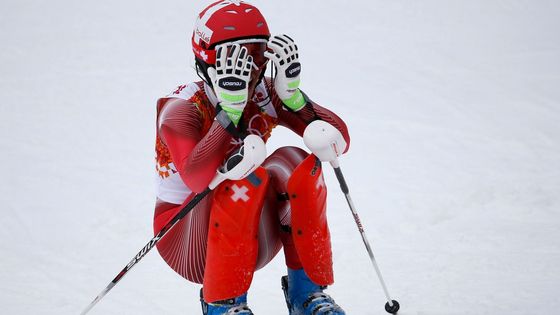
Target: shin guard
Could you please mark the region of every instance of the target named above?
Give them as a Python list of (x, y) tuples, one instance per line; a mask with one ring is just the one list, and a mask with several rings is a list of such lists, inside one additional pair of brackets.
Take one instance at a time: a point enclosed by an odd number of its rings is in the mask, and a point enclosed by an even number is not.
[(204, 299), (208, 302), (228, 299), (246, 293), (251, 283), (256, 264), (258, 252), (258, 231), (261, 209), (262, 209), (269, 178), (264, 168), (260, 167), (243, 180), (233, 181), (226, 181), (219, 186), (215, 192), (210, 216), (207, 252), (203, 286)]
[(292, 235), (296, 249), (302, 265), (306, 273), (315, 284), (323, 286), (333, 284), (333, 277), (331, 243), (326, 214), (326, 200), (327, 192), (322, 173), (321, 163), (317, 157), (311, 154), (295, 169), (288, 182), (288, 190), (291, 209), (291, 215)]

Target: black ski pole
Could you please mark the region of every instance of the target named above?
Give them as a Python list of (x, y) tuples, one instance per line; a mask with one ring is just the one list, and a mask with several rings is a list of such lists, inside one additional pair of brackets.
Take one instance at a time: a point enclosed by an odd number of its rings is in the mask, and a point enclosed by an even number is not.
[(109, 284), (88, 306), (80, 315), (84, 315), (90, 311), (128, 272), (130, 270), (157, 244), (160, 239), (164, 237), (166, 233), (174, 227), (176, 223), (182, 219), (187, 214), (207, 195), (213, 190), (207, 187), (204, 191), (198, 194), (190, 201), (158, 232), (133, 258), (117, 275)]
[(230, 158), (212, 180), (204, 191), (195, 195), (192, 200), (187, 203), (133, 258), (109, 284), (90, 304), (80, 315), (84, 315), (90, 311), (124, 276), (127, 272), (141, 260), (158, 242), (170, 230), (184, 217), (207, 195), (222, 182), (227, 179), (232, 180), (238, 180), (249, 176), (253, 176), (252, 172), (262, 164), (266, 157), (266, 148), (263, 140), (259, 137), (255, 135), (248, 135), (243, 140), (243, 144)]
[(349, 193), (349, 189), (347, 185), (344, 177), (337, 160), (330, 162), (330, 163), (334, 170), (336, 176), (339, 182), (341, 189), (344, 194), (362, 238), (374, 268), (376, 272), (387, 299), (387, 303), (385, 305), (385, 310), (389, 313), (396, 314), (400, 308), (398, 301), (392, 300), (390, 296), (386, 285), (384, 281), (370, 245), (365, 233), (363, 226), (354, 205)]
[(319, 119), (310, 123), (304, 131), (303, 138), (306, 145), (315, 155), (325, 162), (329, 162), (333, 168), (336, 176), (340, 185), (341, 189), (344, 194), (364, 243), (387, 299), (385, 306), (385, 310), (390, 313), (396, 314), (400, 307), (399, 303), (395, 300), (391, 299), (386, 285), (384, 281), (370, 245), (359, 217), (349, 193), (349, 189), (339, 165), (338, 158), (344, 151), (347, 147), (347, 143), (341, 132), (328, 122)]

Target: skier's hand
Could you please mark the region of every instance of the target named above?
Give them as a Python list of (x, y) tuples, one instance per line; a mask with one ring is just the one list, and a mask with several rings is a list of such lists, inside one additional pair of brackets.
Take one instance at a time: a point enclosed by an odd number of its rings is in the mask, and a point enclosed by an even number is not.
[(216, 64), (216, 68), (208, 68), (208, 73), (213, 85), (214, 90), (221, 106), (236, 127), (237, 126), (248, 100), (248, 87), (251, 76), (251, 71), (253, 64), (253, 58), (248, 53), (247, 49), (237, 44), (233, 45), (217, 45)]
[(316, 156), (323, 162), (335, 162), (339, 156), (343, 154), (347, 148), (347, 144), (341, 132), (336, 128), (327, 122), (320, 120), (316, 120), (309, 124), (304, 131), (303, 138), (306, 145), (312, 152)]
[(261, 165), (266, 157), (266, 146), (263, 140), (259, 136), (253, 135), (249, 135), (243, 140), (243, 144), (233, 152), (231, 154), (226, 160), (221, 169), (222, 173), (227, 173), (234, 174), (233, 169), (239, 169), (238, 173), (240, 173), (237, 179), (245, 178), (244, 176), (248, 175), (247, 168), (250, 164), (253, 169)]
[(263, 163), (267, 156), (265, 143), (259, 136), (253, 135), (249, 135), (243, 140), (243, 145), (232, 153), (223, 166), (219, 168), (216, 175), (209, 185), (210, 188), (213, 189), (226, 179), (235, 180), (239, 180), (245, 178), (255, 170)]
[(287, 107), (294, 111), (302, 109), (306, 103), (306, 101), (302, 93), (299, 89), (300, 79), (301, 65), (299, 61), (299, 55), (298, 48), (293, 39), (285, 35), (277, 35), (270, 38), (267, 46), (271, 51), (265, 52), (265, 56), (272, 61), (278, 73), (274, 79), (274, 87), (277, 94), (284, 104)]

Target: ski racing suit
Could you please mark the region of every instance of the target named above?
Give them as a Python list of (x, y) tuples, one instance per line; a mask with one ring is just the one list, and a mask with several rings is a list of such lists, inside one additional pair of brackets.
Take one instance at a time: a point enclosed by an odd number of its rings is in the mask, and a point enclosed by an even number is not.
[[(236, 181), (225, 181), (209, 194), (156, 245), (160, 255), (172, 269), (189, 281), (203, 284), (204, 296), (208, 302), (222, 300), (241, 295), (248, 290), (254, 271), (265, 266), (283, 247), (287, 266), (292, 269), (304, 269), (316, 284), (325, 285), (333, 284), (332, 257), (326, 214), (326, 188), (323, 181), (320, 160), (297, 147), (287, 146), (274, 151), (250, 177)], [(206, 188), (222, 164), (244, 142), (228, 132), (215, 120), (217, 99), (211, 87), (202, 81), (180, 86), (169, 95), (157, 100), (156, 143), (157, 196), (153, 226), (156, 233), (197, 194)], [(303, 109), (294, 112), (286, 108), (276, 94), (269, 78), (264, 78), (258, 85), (251, 100), (247, 103), (239, 126), (249, 134), (259, 135), (266, 143), (276, 125), (285, 126), (301, 136), (309, 123), (318, 119), (328, 122), (340, 131), (349, 147), (350, 140), (346, 125), (337, 115), (309, 100)]]

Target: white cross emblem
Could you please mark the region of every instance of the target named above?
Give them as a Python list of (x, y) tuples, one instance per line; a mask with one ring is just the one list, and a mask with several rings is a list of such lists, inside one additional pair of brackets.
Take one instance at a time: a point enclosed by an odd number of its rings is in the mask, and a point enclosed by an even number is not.
[(236, 202), (240, 199), (246, 202), (249, 200), (249, 196), (245, 193), (247, 193), (249, 189), (245, 186), (239, 187), (235, 184), (232, 187), (232, 191), (233, 189), (234, 193), (231, 197), (234, 202)]
[(204, 61), (208, 61), (208, 55), (205, 53), (206, 52), (202, 50), (200, 53), (201, 56), (203, 57)]

